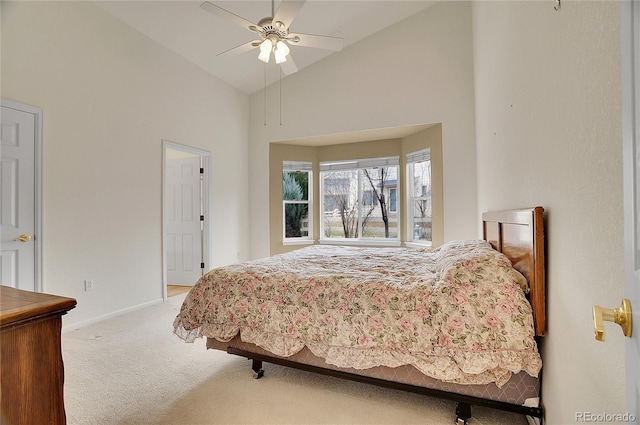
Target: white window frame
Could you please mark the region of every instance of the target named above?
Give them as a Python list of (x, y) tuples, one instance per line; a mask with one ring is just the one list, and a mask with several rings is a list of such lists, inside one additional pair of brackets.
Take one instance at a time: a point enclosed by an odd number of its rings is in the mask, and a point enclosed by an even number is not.
[[(313, 232), (313, 170), (312, 172), (313, 164), (310, 162), (294, 161), (283, 161), (283, 168), (282, 173), (284, 177), (284, 172), (308, 172), (308, 199), (299, 201), (287, 200), (282, 199), (282, 241), (283, 245), (306, 245), (314, 243)], [(295, 237), (286, 237), (286, 204), (308, 204), (308, 227), (307, 236)]]
[[(432, 236), (430, 241), (423, 240), (414, 238), (414, 229), (415, 225), (414, 218), (414, 204), (416, 199), (427, 198), (422, 196), (418, 197), (414, 196), (414, 165), (419, 162), (427, 161), (431, 161), (430, 148), (428, 148), (406, 154), (406, 176), (407, 186), (406, 190), (407, 202), (407, 232), (405, 246), (414, 247), (421, 247), (432, 246), (433, 236), (433, 217), (431, 217), (432, 232)], [(433, 184), (430, 191), (433, 192)]]
[(371, 158), (366, 159), (323, 162), (320, 163), (320, 183), (319, 188), (321, 196), (320, 215), (322, 219), (320, 225), (320, 236), (319, 243), (324, 244), (349, 245), (384, 246), (400, 246), (401, 242), (400, 238), (401, 218), (400, 205), (396, 201), (396, 211), (392, 212), (397, 216), (397, 233), (395, 237), (386, 238), (382, 237), (362, 237), (362, 208), (359, 208), (358, 225), (358, 238), (333, 237), (329, 238), (325, 237), (324, 202), (325, 194), (323, 173), (333, 171), (357, 171), (358, 180), (357, 184), (358, 188), (358, 193), (357, 197), (360, 203), (363, 201), (364, 169), (380, 167), (396, 167), (398, 180), (396, 189), (400, 191), (400, 186), (399, 175), (400, 171), (399, 156), (393, 157)]

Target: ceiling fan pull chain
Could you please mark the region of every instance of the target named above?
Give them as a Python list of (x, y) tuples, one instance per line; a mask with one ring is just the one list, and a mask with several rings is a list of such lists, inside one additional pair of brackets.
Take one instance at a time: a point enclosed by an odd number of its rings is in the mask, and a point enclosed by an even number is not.
[(282, 70), (283, 69), (279, 68), (279, 92), (280, 90), (279, 97), (279, 103), (280, 103), (279, 107), (280, 111), (279, 110), (280, 116), (280, 126), (282, 126)]
[(265, 62), (264, 69), (264, 126), (268, 125), (267, 124), (267, 73), (267, 65)]

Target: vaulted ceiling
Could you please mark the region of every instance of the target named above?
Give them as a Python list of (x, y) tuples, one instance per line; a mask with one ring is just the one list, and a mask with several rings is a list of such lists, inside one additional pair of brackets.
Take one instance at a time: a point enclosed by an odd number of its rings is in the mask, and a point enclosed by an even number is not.
[[(246, 94), (254, 93), (264, 87), (266, 81), (269, 85), (281, 76), (272, 60), (265, 71), (265, 64), (257, 59), (258, 49), (232, 56), (216, 56), (222, 52), (255, 39), (257, 35), (216, 15), (207, 12), (200, 7), (202, 1), (180, 0), (163, 1), (95, 1), (97, 5), (152, 39)], [(292, 32), (340, 37), (344, 39), (344, 47), (355, 43), (432, 5), (436, 1), (418, 0), (343, 0), (339, 1), (323, 0), (307, 0), (290, 27)], [(215, 4), (254, 23), (265, 17), (270, 17), (272, 8), (278, 9), (280, 1), (258, 0), (211, 1)], [(291, 46), (291, 54), (299, 71), (332, 54), (349, 54), (343, 51), (338, 53), (309, 47)]]

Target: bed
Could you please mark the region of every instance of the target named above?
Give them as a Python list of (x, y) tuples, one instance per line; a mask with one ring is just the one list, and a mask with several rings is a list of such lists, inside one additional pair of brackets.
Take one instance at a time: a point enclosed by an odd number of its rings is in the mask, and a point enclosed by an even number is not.
[(546, 329), (543, 207), (490, 212), (482, 214), (483, 240), (452, 241), (433, 249), (397, 248), (364, 248), (315, 245), (284, 254), (214, 269), (198, 281), (187, 296), (174, 323), (174, 333), (189, 343), (201, 337), (207, 338), (207, 347), (251, 359), (255, 379), (264, 375), (263, 362), (272, 363), (456, 401), (456, 423), (462, 425), (471, 419), (471, 405), (485, 406), (523, 414), (540, 423), (544, 417), (540, 399), (541, 359), (537, 348)]

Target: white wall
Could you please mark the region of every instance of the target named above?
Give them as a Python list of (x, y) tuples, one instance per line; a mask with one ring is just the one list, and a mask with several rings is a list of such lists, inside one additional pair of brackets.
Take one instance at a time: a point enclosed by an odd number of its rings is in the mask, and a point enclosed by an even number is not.
[[(79, 306), (65, 318), (65, 327), (87, 322), (109, 314), (159, 300), (162, 296), (161, 203), (162, 139), (210, 151), (212, 155), (213, 254), (216, 266), (248, 258), (248, 177), (241, 164), (247, 162), (249, 98), (148, 39), (89, 2), (8, 2), (2, 1), (2, 97), (43, 108), (44, 114), (44, 291), (76, 298)], [(88, 278), (95, 280), (95, 290), (84, 293), (83, 281)]]
[(275, 83), (267, 92), (268, 113), (266, 127), (264, 123), (264, 91), (251, 95), (250, 156), (250, 178), (252, 257), (269, 256), (268, 185), (268, 143), (278, 141), (330, 134), (417, 124), (442, 122), (444, 171), (444, 210), (445, 240), (471, 238), (477, 236), (477, 218), (473, 70), (470, 3), (451, 2), (438, 4), (331, 56), (309, 68), (287, 77), (282, 82), (282, 126), (279, 115), (279, 86)]
[(541, 205), (547, 209), (547, 241), (548, 333), (543, 344), (544, 376), (542, 393), (549, 425), (576, 423), (576, 412), (626, 412), (624, 389), (624, 338), (615, 325), (607, 326), (607, 343), (595, 342), (591, 309), (595, 303), (610, 308), (620, 305), (623, 294), (621, 91), (619, 12), (618, 2), (608, 1), (564, 1), (560, 12), (553, 11), (554, 2), (473, 2), (479, 210)]

